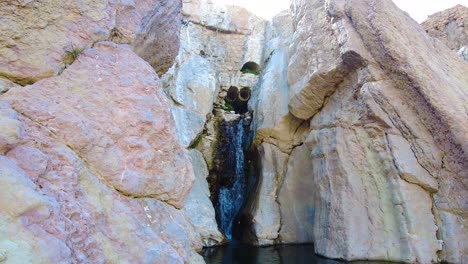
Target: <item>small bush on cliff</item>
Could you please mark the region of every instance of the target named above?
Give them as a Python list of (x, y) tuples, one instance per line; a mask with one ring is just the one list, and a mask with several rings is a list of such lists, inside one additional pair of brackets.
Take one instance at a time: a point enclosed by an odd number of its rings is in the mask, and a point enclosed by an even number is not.
[(247, 73), (257, 75), (259, 75), (259, 72), (251, 69), (242, 69), (241, 72), (243, 73)]
[(78, 48), (76, 47), (72, 44), (69, 49), (65, 50), (65, 52), (62, 58), (63, 58), (63, 62), (65, 66), (71, 65), (79, 56), (83, 51), (85, 49), (81, 48)]
[(227, 111), (234, 111), (234, 108), (230, 103), (226, 102), (223, 109)]

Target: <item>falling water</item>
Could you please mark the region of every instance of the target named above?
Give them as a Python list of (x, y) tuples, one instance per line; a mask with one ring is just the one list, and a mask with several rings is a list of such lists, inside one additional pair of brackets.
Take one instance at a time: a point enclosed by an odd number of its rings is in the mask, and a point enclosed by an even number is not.
[(242, 119), (239, 121), (230, 122), (226, 124), (226, 135), (228, 144), (224, 147), (222, 155), (227, 155), (226, 159), (228, 167), (223, 169), (225, 173), (224, 177), (231, 177), (228, 180), (229, 184), (221, 184), (219, 191), (217, 211), (219, 223), (222, 230), (228, 239), (232, 240), (232, 231), (233, 223), (246, 198), (246, 183), (243, 145), (245, 136), (245, 133)]

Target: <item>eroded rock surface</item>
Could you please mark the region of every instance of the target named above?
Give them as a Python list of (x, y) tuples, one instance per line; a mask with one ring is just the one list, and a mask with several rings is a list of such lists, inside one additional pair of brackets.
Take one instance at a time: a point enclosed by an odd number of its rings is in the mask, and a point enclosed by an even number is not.
[(448, 46), (451, 49), (457, 51), (464, 46), (468, 46), (468, 8), (462, 5), (458, 5), (448, 9), (434, 14), (430, 16), (421, 24), (426, 31), (430, 36), (438, 39)]
[[(421, 27), (389, 1), (318, 0), (308, 1), (297, 0), (292, 2), (293, 34), (290, 43), (288, 63), (288, 84), (275, 89), (259, 90), (258, 121), (256, 137), (263, 169), (265, 162), (281, 163), (266, 158), (270, 155), (261, 150), (266, 142), (273, 144), (288, 156), (288, 168), (272, 176), (261, 175), (262, 179), (275, 179), (277, 186), (269, 189), (281, 187), (278, 198), (281, 218), (279, 228), (259, 237), (277, 237), (268, 243), (302, 241), (315, 242), (317, 253), (325, 256), (353, 260), (363, 259), (429, 263), (438, 261), (461, 262), (467, 261), (467, 246), (459, 242), (467, 240), (465, 229), (467, 206), (466, 172), (468, 167), (466, 130), (468, 126), (465, 101), (468, 97), (467, 65), (442, 43), (430, 38)], [(270, 93), (287, 95), (288, 112), (284, 110), (284, 102), (272, 97), (270, 102), (279, 101), (272, 106), (263, 103)], [(265, 68), (284, 67), (274, 56), (281, 53), (281, 46), (275, 46), (273, 55)], [(272, 81), (264, 79), (272, 72), (282, 73), (280, 69), (265, 71), (261, 78), (260, 88)], [(310, 188), (310, 196), (305, 195), (299, 204), (294, 203), (297, 194), (306, 192), (303, 188)], [(296, 184), (298, 168), (310, 168), (310, 173), (300, 172), (302, 184)], [(313, 225), (313, 232), (299, 232), (304, 224)], [(298, 130), (299, 126), (305, 130), (306, 140)], [(258, 227), (269, 222), (265, 221), (251, 224)], [(306, 122), (311, 126), (301, 126), (301, 120)], [(306, 152), (297, 157), (299, 150)], [(299, 120), (293, 123), (291, 116)]]
[(202, 245), (201, 239), (182, 210), (175, 208), (182, 206), (194, 180), (193, 171), (186, 151), (177, 142), (168, 100), (156, 82), (157, 76), (152, 67), (132, 52), (130, 46), (104, 42), (96, 44), (93, 49), (88, 49), (60, 76), (46, 79), (27, 87), (13, 88), (1, 98), (0, 112), (2, 128), (0, 134), (0, 170), (1, 180), (0, 248), (6, 256), (7, 263), (88, 263), (105, 263), (109, 262), (130, 263), (183, 263), (194, 257)]
[[(133, 44), (136, 50), (161, 73), (170, 66), (178, 51), (178, 30), (180, 26), (178, 15), (181, 8), (181, 0), (173, 1), (147, 0), (126, 1), (116, 0), (109, 1), (105, 0), (61, 1), (42, 0), (38, 1), (1, 1), (0, 9), (0, 77), (6, 78), (17, 83), (24, 85), (33, 83), (41, 79), (55, 75), (63, 70), (67, 65), (64, 56), (69, 52), (75, 53), (91, 46), (98, 41), (107, 40), (122, 43)], [(170, 41), (171, 45), (163, 45), (161, 40)]]
[(204, 246), (212, 246), (220, 244), (224, 241), (224, 237), (218, 229), (218, 226), (216, 222), (215, 212), (210, 199), (210, 190), (206, 179), (208, 176), (208, 169), (201, 153), (196, 150), (190, 150), (189, 154), (192, 165), (193, 166), (196, 178), (193, 188), (188, 196), (184, 206), (184, 210), (196, 230), (200, 235)]

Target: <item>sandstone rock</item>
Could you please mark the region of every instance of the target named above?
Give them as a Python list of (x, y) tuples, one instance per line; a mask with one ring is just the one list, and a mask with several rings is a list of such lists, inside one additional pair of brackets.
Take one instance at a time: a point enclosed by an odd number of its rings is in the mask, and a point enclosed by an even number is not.
[[(134, 49), (137, 54), (150, 63), (159, 75), (165, 73), (172, 65), (179, 50), (179, 35), (181, 24), (180, 12), (182, 8), (182, 0), (164, 1), (160, 0), (158, 1), (147, 1), (155, 3), (150, 10), (143, 18), (135, 34), (135, 39), (131, 42)], [(136, 3), (134, 10), (141, 9), (141, 5)], [(133, 19), (133, 16), (122, 16), (129, 19)]]
[(21, 162), (21, 159), (10, 159), (0, 156), (1, 164), (0, 168), (3, 182), (2, 187), (2, 213), (0, 219), (0, 243), (9, 263), (66, 263), (70, 261), (79, 262), (103, 263), (108, 262), (133, 263), (137, 262), (148, 263), (159, 261), (181, 263), (191, 255), (194, 248), (199, 248), (199, 244), (191, 240), (189, 232), (195, 234), (181, 212), (162, 202), (150, 199), (134, 199), (123, 196), (102, 182), (98, 175), (94, 173), (66, 146), (55, 142), (54, 136), (24, 118), (31, 141), (37, 144), (28, 148), (38, 147), (47, 157), (49, 164), (46, 172), (33, 184), (28, 175), (12, 162)]
[[(92, 46), (95, 42), (110, 39), (115, 42), (130, 43), (135, 42), (136, 48), (144, 58), (152, 61), (161, 59), (161, 65), (166, 65), (175, 58), (178, 47), (176, 40), (169, 46), (157, 46), (160, 55), (152, 54), (147, 47), (162, 38), (169, 37), (178, 40), (172, 36), (177, 36), (179, 21), (175, 15), (180, 8), (180, 1), (171, 1), (170, 5), (158, 0), (147, 0), (125, 1), (116, 0), (110, 1), (99, 0), (95, 1), (85, 0), (77, 2), (57, 2), (50, 0), (38, 1), (1, 1), (0, 6), (0, 65), (0, 76), (21, 84), (31, 84), (43, 78), (52, 76), (60, 72), (64, 68), (63, 57), (67, 51), (77, 52), (82, 49)], [(174, 29), (175, 32), (161, 33), (159, 28)], [(161, 19), (165, 19), (165, 26), (161, 27)], [(158, 68), (159, 64), (151, 63)]]
[(11, 109), (9, 105), (2, 101), (0, 101), (0, 129), (1, 127), (0, 134), (0, 154), (3, 154), (9, 150), (13, 148), (20, 143), (23, 136), (22, 126), (18, 119), (18, 114)]
[(213, 205), (210, 199), (210, 192), (206, 178), (208, 175), (208, 169), (201, 153), (196, 150), (190, 150), (189, 153), (191, 162), (195, 173), (196, 179), (193, 187), (187, 199), (183, 208), (190, 221), (194, 226), (195, 230), (199, 233), (203, 242), (203, 246), (211, 246), (219, 244), (224, 240), (224, 236), (220, 232), (217, 225)]
[[(169, 205), (182, 206), (192, 185), (193, 173), (186, 153), (177, 142), (169, 104), (157, 83), (157, 75), (149, 65), (133, 53), (129, 46), (105, 42), (83, 52), (79, 59), (59, 76), (43, 80), (31, 86), (14, 88), (4, 95), (0, 101), (0, 116), (14, 121), (22, 131), (21, 140), (7, 144), (6, 157), (0, 153), (0, 212), (0, 248), (8, 263), (146, 263), (185, 263), (197, 256), (196, 250), (202, 249), (202, 241), (183, 211)], [(0, 131), (5, 132), (5, 127), (2, 123)], [(10, 102), (15, 110), (2, 100)], [(134, 171), (131, 175), (124, 171)]]
[(0, 95), (7, 92), (10, 89), (18, 86), (20, 86), (6, 79), (4, 79), (0, 78)]
[(421, 24), (426, 31), (430, 36), (438, 39), (448, 46), (451, 49), (457, 51), (463, 46), (468, 45), (468, 8), (460, 4), (448, 9), (434, 14), (430, 16)]
[(104, 42), (95, 45), (94, 49), (86, 50), (83, 55), (60, 76), (44, 80), (31, 86), (10, 90), (4, 98), (18, 111), (51, 131), (63, 142), (71, 147), (111, 186), (126, 195), (141, 197), (154, 197), (180, 207), (191, 188), (193, 179), (192, 169), (188, 164), (186, 152), (178, 144), (174, 136), (175, 129), (172, 124), (168, 101), (156, 83), (157, 77), (152, 68), (132, 52), (130, 47)]
[(36, 183), (41, 175), (42, 177), (47, 170), (48, 160), (46, 155), (37, 149), (29, 146), (21, 145), (8, 152), (7, 155), (10, 159), (15, 160), (17, 165), (28, 175), (32, 182)]

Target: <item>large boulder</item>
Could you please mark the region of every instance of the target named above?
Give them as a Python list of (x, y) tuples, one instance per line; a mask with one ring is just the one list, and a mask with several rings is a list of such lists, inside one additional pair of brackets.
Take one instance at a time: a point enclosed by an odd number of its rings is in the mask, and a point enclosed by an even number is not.
[(390, 1), (359, 1), (355, 0), (313, 1), (295, 0), (292, 4), (295, 31), (290, 51), (288, 78), (292, 95), (289, 105), (290, 112), (299, 119), (310, 120), (310, 132), (306, 142), (311, 152), (315, 197), (314, 230), (313, 235), (317, 253), (325, 256), (350, 260), (367, 259), (428, 263), (437, 261), (464, 262), (468, 254), (468, 247), (459, 241), (466, 241), (465, 223), (468, 206), (464, 198), (468, 195), (465, 182), (468, 170), (466, 101), (468, 97), (468, 66), (443, 44), (430, 38), (420, 26)]
[[(266, 45), (268, 53), (274, 50), (260, 79), (259, 90), (255, 93), (256, 137), (254, 142), (259, 150), (261, 164), (258, 194), (257, 211), (252, 224), (260, 242), (265, 236), (262, 227), (272, 226), (268, 239), (278, 242), (314, 242), (317, 253), (328, 257), (352, 260), (380, 260), (427, 263), (439, 261), (464, 262), (468, 255), (467, 246), (460, 241), (466, 241), (466, 213), (468, 209), (466, 183), (468, 160), (466, 102), (468, 95), (467, 65), (442, 43), (429, 37), (423, 29), (390, 1), (324, 0), (296, 0), (291, 3), (294, 33), (289, 40), (289, 59), (281, 58), (285, 53), (281, 44)], [(267, 144), (275, 145), (286, 156), (282, 159), (272, 158)], [(288, 83), (284, 85), (279, 78), (287, 68)], [(277, 171), (271, 170), (275, 166), (286, 167)], [(270, 198), (264, 194), (279, 196)]]
[(256, 193), (256, 199), (248, 209), (252, 223), (252, 230), (256, 239), (253, 243), (260, 245), (273, 245), (278, 238), (281, 225), (280, 208), (277, 199), (279, 184), (282, 180), (286, 166), (288, 156), (273, 145), (264, 143), (259, 148), (260, 166), (259, 171), (260, 177)]
[[(109, 1), (105, 0), (61, 1), (44, 0), (34, 1), (20, 0), (22, 1), (1, 1), (0, 8), (0, 76), (20, 84), (24, 85), (33, 83), (43, 78), (49, 77), (61, 72), (69, 63), (66, 57), (71, 53), (75, 54), (99, 41), (106, 40), (122, 43), (133, 44), (138, 53), (152, 64), (160, 72), (164, 72), (172, 62), (178, 52), (178, 31), (180, 27), (180, 20), (178, 16), (181, 6), (181, 0), (175, 1), (147, 0), (126, 1), (116, 0)], [(163, 45), (163, 41), (168, 41), (172, 45)]]
[(96, 44), (94, 48), (85, 50), (74, 63), (59, 76), (46, 79), (27, 87), (13, 88), (1, 98), (0, 115), (2, 122), (0, 163), (1, 185), (0, 247), (7, 263), (68, 263), (72, 261), (79, 263), (152, 263), (156, 262), (183, 263), (197, 257), (195, 251), (201, 248), (202, 244), (200, 237), (183, 211), (176, 208), (183, 205), (194, 180), (193, 171), (186, 151), (178, 143), (168, 101), (157, 82), (157, 76), (153, 68), (134, 53), (129, 46), (104, 42)]
[(172, 111), (176, 122), (177, 135), (181, 144), (185, 147), (189, 147), (197, 138), (203, 130), (207, 119), (207, 115), (212, 111), (215, 98), (219, 89), (219, 85), (217, 79), (217, 73), (212, 64), (206, 59), (200, 56), (193, 56), (179, 66), (175, 75), (176, 79), (174, 85), (168, 88), (168, 93), (174, 104)]
[(194, 179), (192, 169), (188, 164), (187, 153), (179, 145), (176, 139), (168, 100), (156, 82), (157, 76), (152, 68), (135, 54), (129, 46), (120, 46), (109, 42), (97, 43), (94, 48), (87, 50), (60, 76), (43, 80), (33, 85), (10, 90), (3, 98), (17, 111), (43, 126), (56, 135), (58, 139), (68, 145), (100, 174), (105, 181), (123, 194), (138, 197), (153, 197), (181, 207)]

